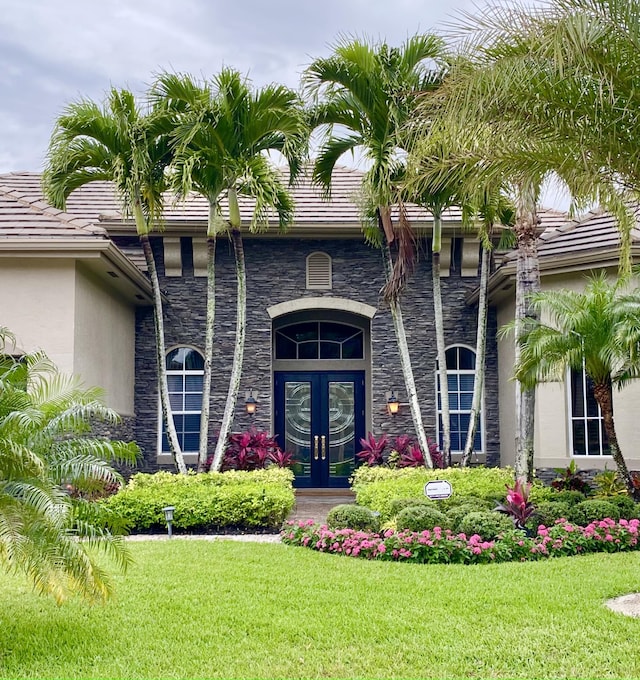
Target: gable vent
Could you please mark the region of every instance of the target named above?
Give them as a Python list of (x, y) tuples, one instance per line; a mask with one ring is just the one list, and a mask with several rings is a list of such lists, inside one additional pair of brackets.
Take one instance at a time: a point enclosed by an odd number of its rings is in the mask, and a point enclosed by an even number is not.
[(330, 256), (322, 252), (316, 252), (311, 254), (307, 257), (306, 278), (306, 289), (332, 289), (332, 261)]

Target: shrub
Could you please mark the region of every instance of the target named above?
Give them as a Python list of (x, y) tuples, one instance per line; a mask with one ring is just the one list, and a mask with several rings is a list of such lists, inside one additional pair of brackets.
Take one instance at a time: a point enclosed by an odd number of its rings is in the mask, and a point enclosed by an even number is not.
[[(637, 518), (640, 510), (640, 505), (636, 504), (630, 496), (626, 495), (618, 495), (616, 496), (606, 497), (606, 501), (615, 505), (618, 509), (620, 513), (620, 517), (628, 520), (631, 519)], [(599, 500), (605, 500), (604, 498)]]
[(586, 498), (585, 494), (579, 491), (573, 490), (565, 490), (563, 491), (559, 491), (553, 494), (552, 495), (549, 500), (568, 503), (571, 507), (587, 499)]
[(435, 508), (424, 505), (417, 505), (407, 507), (400, 511), (396, 518), (397, 529), (418, 532), (434, 529), (437, 526), (443, 529), (449, 528), (449, 523), (446, 515)]
[(532, 483), (522, 484), (517, 478), (513, 487), (507, 486), (506, 500), (496, 506), (495, 510), (509, 517), (517, 529), (524, 529), (526, 523), (535, 511), (533, 503), (529, 499)]
[(466, 506), (471, 505), (476, 506), (477, 510), (491, 510), (494, 508), (496, 501), (489, 500), (486, 498), (482, 498), (478, 496), (468, 495), (461, 496), (459, 495), (454, 495), (449, 499), (447, 499), (447, 505), (448, 509), (447, 512), (451, 509), (464, 505)]
[(295, 500), (292, 485), (293, 475), (290, 470), (274, 468), (249, 472), (233, 471), (222, 473), (212, 473), (181, 475), (164, 472), (134, 475), (124, 489), (102, 502), (126, 520), (130, 531), (137, 532), (166, 531), (163, 508), (170, 505), (175, 507), (173, 527), (176, 531), (244, 530), (273, 529), (280, 527), (293, 507)]
[(592, 522), (605, 519), (610, 518), (616, 521), (620, 520), (620, 511), (617, 506), (610, 502), (605, 500), (589, 499), (577, 504), (571, 508), (568, 519), (573, 522), (581, 526), (585, 526)]
[(252, 427), (246, 432), (230, 434), (228, 445), (224, 453), (222, 467), (223, 471), (232, 470), (242, 470), (247, 471), (266, 468), (270, 463), (282, 467), (291, 466), (293, 462), (291, 454), (281, 451), (274, 437), (266, 432)]
[(591, 492), (591, 487), (587, 481), (583, 479), (582, 472), (578, 470), (575, 460), (571, 460), (569, 466), (565, 468), (554, 468), (557, 476), (550, 485), (555, 489), (559, 491), (571, 490), (578, 491), (587, 495)]
[(399, 512), (408, 507), (421, 505), (437, 509), (434, 501), (431, 500), (425, 497), (417, 497), (413, 498), (397, 498), (392, 500), (389, 505), (389, 516), (393, 518), (397, 516)]
[(628, 493), (624, 483), (618, 474), (616, 470), (609, 470), (605, 469), (605, 470), (595, 475), (594, 480), (595, 492), (598, 497), (605, 497), (623, 495)]
[[(431, 480), (442, 479), (451, 482), (454, 496), (446, 501), (440, 501), (438, 507), (446, 508), (452, 503), (460, 504), (462, 498), (469, 496), (485, 498), (489, 497), (504, 498), (505, 485), (513, 482), (513, 471), (507, 468), (449, 468), (442, 470), (429, 470), (422, 468), (391, 469), (383, 467), (369, 467), (361, 466), (354, 473), (352, 485), (358, 503), (381, 513), (383, 521), (390, 517), (390, 506), (393, 499), (424, 496), (424, 485)], [(547, 487), (541, 485), (532, 487), (532, 498), (547, 498), (553, 492)]]
[(467, 536), (471, 536), (477, 534), (485, 540), (494, 540), (499, 534), (513, 530), (513, 523), (510, 518), (493, 511), (470, 512), (460, 521), (458, 530)]
[(474, 502), (464, 503), (451, 508), (447, 511), (448, 525), (453, 531), (459, 531), (460, 524), (463, 518), (471, 513), (484, 512), (489, 510), (485, 503), (481, 504)]
[(327, 526), (333, 529), (350, 529), (375, 532), (379, 531), (379, 517), (367, 508), (354, 504), (341, 504), (332, 508), (328, 513), (326, 522)]
[(556, 521), (562, 518), (568, 519), (571, 507), (567, 502), (552, 500), (554, 501), (546, 501), (542, 502), (537, 505), (532, 519), (528, 522), (527, 526), (534, 526), (543, 525), (548, 527), (554, 525)]

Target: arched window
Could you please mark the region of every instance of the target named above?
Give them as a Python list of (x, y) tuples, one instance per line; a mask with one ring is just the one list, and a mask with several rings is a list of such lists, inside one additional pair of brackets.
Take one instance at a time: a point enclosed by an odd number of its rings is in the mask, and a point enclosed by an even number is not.
[(303, 360), (324, 359), (343, 360), (364, 359), (364, 334), (362, 329), (342, 323), (323, 321), (309, 321), (285, 326), (275, 331), (275, 360)]
[(569, 378), (569, 412), (570, 416), (571, 448), (573, 456), (594, 456), (611, 455), (600, 408), (593, 394), (593, 383), (583, 370), (571, 370)]
[[(447, 377), (449, 400), (451, 444), (451, 452), (463, 452), (465, 447), (470, 417), (476, 373), (476, 357), (474, 351), (464, 346), (459, 345), (450, 347), (446, 351)], [(479, 453), (483, 451), (483, 420), (481, 407), (474, 442), (474, 452)], [(442, 443), (442, 420), (440, 386), (439, 377), (436, 372), (438, 419), (438, 442)]]
[[(170, 402), (178, 438), (183, 453), (198, 453), (201, 415), (204, 360), (202, 355), (196, 349), (184, 346), (173, 349), (167, 354), (166, 363)], [(170, 452), (170, 447), (166, 433), (161, 424), (162, 436), (162, 453)]]

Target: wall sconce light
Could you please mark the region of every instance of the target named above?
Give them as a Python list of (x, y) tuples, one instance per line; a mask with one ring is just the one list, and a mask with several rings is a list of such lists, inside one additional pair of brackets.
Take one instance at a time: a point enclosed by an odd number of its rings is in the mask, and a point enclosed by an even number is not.
[(246, 394), (245, 405), (246, 413), (252, 416), (255, 414), (257, 407), (257, 403), (258, 403), (253, 394), (253, 388)]
[(388, 393), (387, 404), (387, 410), (390, 415), (395, 416), (399, 411), (400, 404), (394, 390), (390, 390), (392, 391)]
[(169, 540), (172, 536), (172, 524), (174, 516), (175, 506), (168, 506), (163, 508), (163, 511), (165, 516), (165, 520), (167, 524), (168, 536)]

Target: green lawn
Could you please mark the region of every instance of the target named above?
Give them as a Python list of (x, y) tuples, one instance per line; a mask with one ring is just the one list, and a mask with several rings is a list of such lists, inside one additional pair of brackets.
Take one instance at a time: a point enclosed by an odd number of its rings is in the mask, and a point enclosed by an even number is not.
[(605, 598), (640, 590), (640, 554), (598, 555), (536, 562), (478, 566), (421, 565), (369, 562), (273, 544), (173, 540), (130, 544), (137, 564), (117, 580), (117, 596), (105, 606), (89, 607), (76, 600), (57, 608), (53, 601), (33, 595), (22, 578), (0, 575), (0, 677), (94, 678), (291, 677), (532, 677), (640, 677), (640, 621), (609, 612), (603, 605)]

